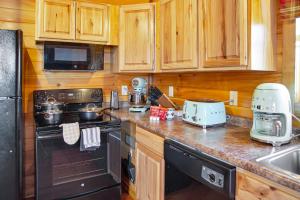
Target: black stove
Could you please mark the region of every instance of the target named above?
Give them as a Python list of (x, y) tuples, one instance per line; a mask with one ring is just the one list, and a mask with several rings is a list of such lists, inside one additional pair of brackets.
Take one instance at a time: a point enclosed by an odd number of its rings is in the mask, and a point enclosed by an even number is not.
[[(79, 110), (90, 104), (94, 104), (98, 107), (103, 107), (103, 94), (102, 89), (65, 89), (61, 90), (44, 90), (34, 91), (33, 95), (34, 103), (34, 111), (36, 127), (36, 199), (70, 199), (91, 200), (95, 199), (100, 200), (120, 200), (121, 190), (120, 184), (121, 180), (120, 131), (120, 121), (105, 114), (99, 119), (92, 121), (82, 121), (79, 117)], [(75, 145), (69, 145), (64, 142), (63, 137), (63, 131), (60, 125), (62, 123), (72, 123), (79, 122), (80, 130), (88, 128), (99, 127), (101, 131), (101, 147), (93, 151), (80, 151), (80, 139)], [(55, 100), (64, 104), (62, 116), (62, 121), (60, 124), (45, 124), (41, 115), (42, 109), (41, 105), (49, 99), (50, 97)]]

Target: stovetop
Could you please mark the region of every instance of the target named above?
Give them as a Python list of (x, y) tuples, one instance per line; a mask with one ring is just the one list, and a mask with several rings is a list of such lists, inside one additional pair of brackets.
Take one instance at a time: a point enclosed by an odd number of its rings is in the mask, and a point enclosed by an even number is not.
[[(107, 115), (102, 115), (104, 116), (96, 120), (90, 121), (84, 121), (80, 120), (79, 115), (80, 114), (75, 112), (73, 113), (63, 113), (63, 120), (61, 124), (73, 123), (77, 122), (82, 126), (93, 125), (97, 125), (105, 123), (111, 123), (114, 121), (118, 121), (118, 120)], [(48, 129), (55, 129), (55, 128), (59, 127), (60, 124), (50, 125), (45, 125), (43, 122), (36, 119), (35, 122), (36, 128), (37, 130)]]
[(63, 111), (62, 120), (61, 124), (68, 123), (73, 123), (78, 122), (81, 127), (92, 127), (99, 126), (103, 127), (112, 126), (112, 127), (120, 125), (120, 121), (107, 115), (103, 115), (103, 117), (93, 121), (84, 121), (80, 120), (79, 114), (79, 110), (85, 107), (89, 104), (94, 104), (98, 107), (102, 107), (103, 99), (103, 93), (101, 88), (95, 88), (91, 89), (69, 89), (47, 90), (40, 90), (34, 91), (33, 96), (34, 103), (35, 123), (37, 132), (42, 131), (59, 131), (63, 128), (59, 127), (60, 124), (52, 125), (46, 125), (41, 117), (37, 117), (42, 110), (41, 105), (42, 103), (46, 102), (49, 97), (53, 98), (57, 101), (65, 104)]

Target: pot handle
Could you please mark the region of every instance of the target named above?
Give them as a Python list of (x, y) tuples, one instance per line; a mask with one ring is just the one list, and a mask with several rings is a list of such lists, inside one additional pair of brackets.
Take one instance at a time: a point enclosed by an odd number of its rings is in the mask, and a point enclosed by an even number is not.
[(102, 113), (106, 110), (111, 109), (109, 106), (108, 108), (104, 108), (100, 111), (97, 113), (95, 114), (98, 116), (100, 116), (104, 114)]
[(41, 106), (40, 105), (36, 105), (35, 106), (37, 109), (41, 109)]

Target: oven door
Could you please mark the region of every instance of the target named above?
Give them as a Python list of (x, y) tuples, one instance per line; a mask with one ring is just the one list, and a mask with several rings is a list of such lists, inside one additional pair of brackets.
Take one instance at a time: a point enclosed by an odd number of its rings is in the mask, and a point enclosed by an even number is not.
[(37, 187), (37, 199), (60, 199), (77, 198), (85, 194), (89, 195), (92, 193), (99, 193), (98, 199), (102, 200), (101, 193), (98, 192), (102, 190), (106, 195), (108, 190), (113, 192), (112, 196), (120, 196), (120, 191), (116, 194), (115, 189), (109, 190), (108, 189), (120, 186), (120, 132), (109, 132), (101, 131), (101, 145), (99, 149), (92, 151), (80, 152), (80, 142), (78, 142), (74, 145), (67, 145), (64, 141), (61, 133), (41, 136), (37, 135), (36, 144), (36, 168), (37, 178), (36, 183)]

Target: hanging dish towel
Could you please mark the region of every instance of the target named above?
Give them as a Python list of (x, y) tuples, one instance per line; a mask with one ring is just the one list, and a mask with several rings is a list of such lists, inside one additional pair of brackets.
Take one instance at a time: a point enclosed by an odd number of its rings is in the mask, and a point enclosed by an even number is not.
[(72, 145), (76, 143), (79, 140), (80, 136), (80, 130), (78, 122), (74, 123), (64, 124), (62, 124), (59, 126), (63, 128), (63, 138), (66, 144)]
[(96, 127), (92, 128), (82, 129), (81, 136), (81, 141), (80, 150), (82, 151), (91, 150), (89, 151), (95, 150), (100, 147), (101, 143), (101, 132), (99, 127)]

